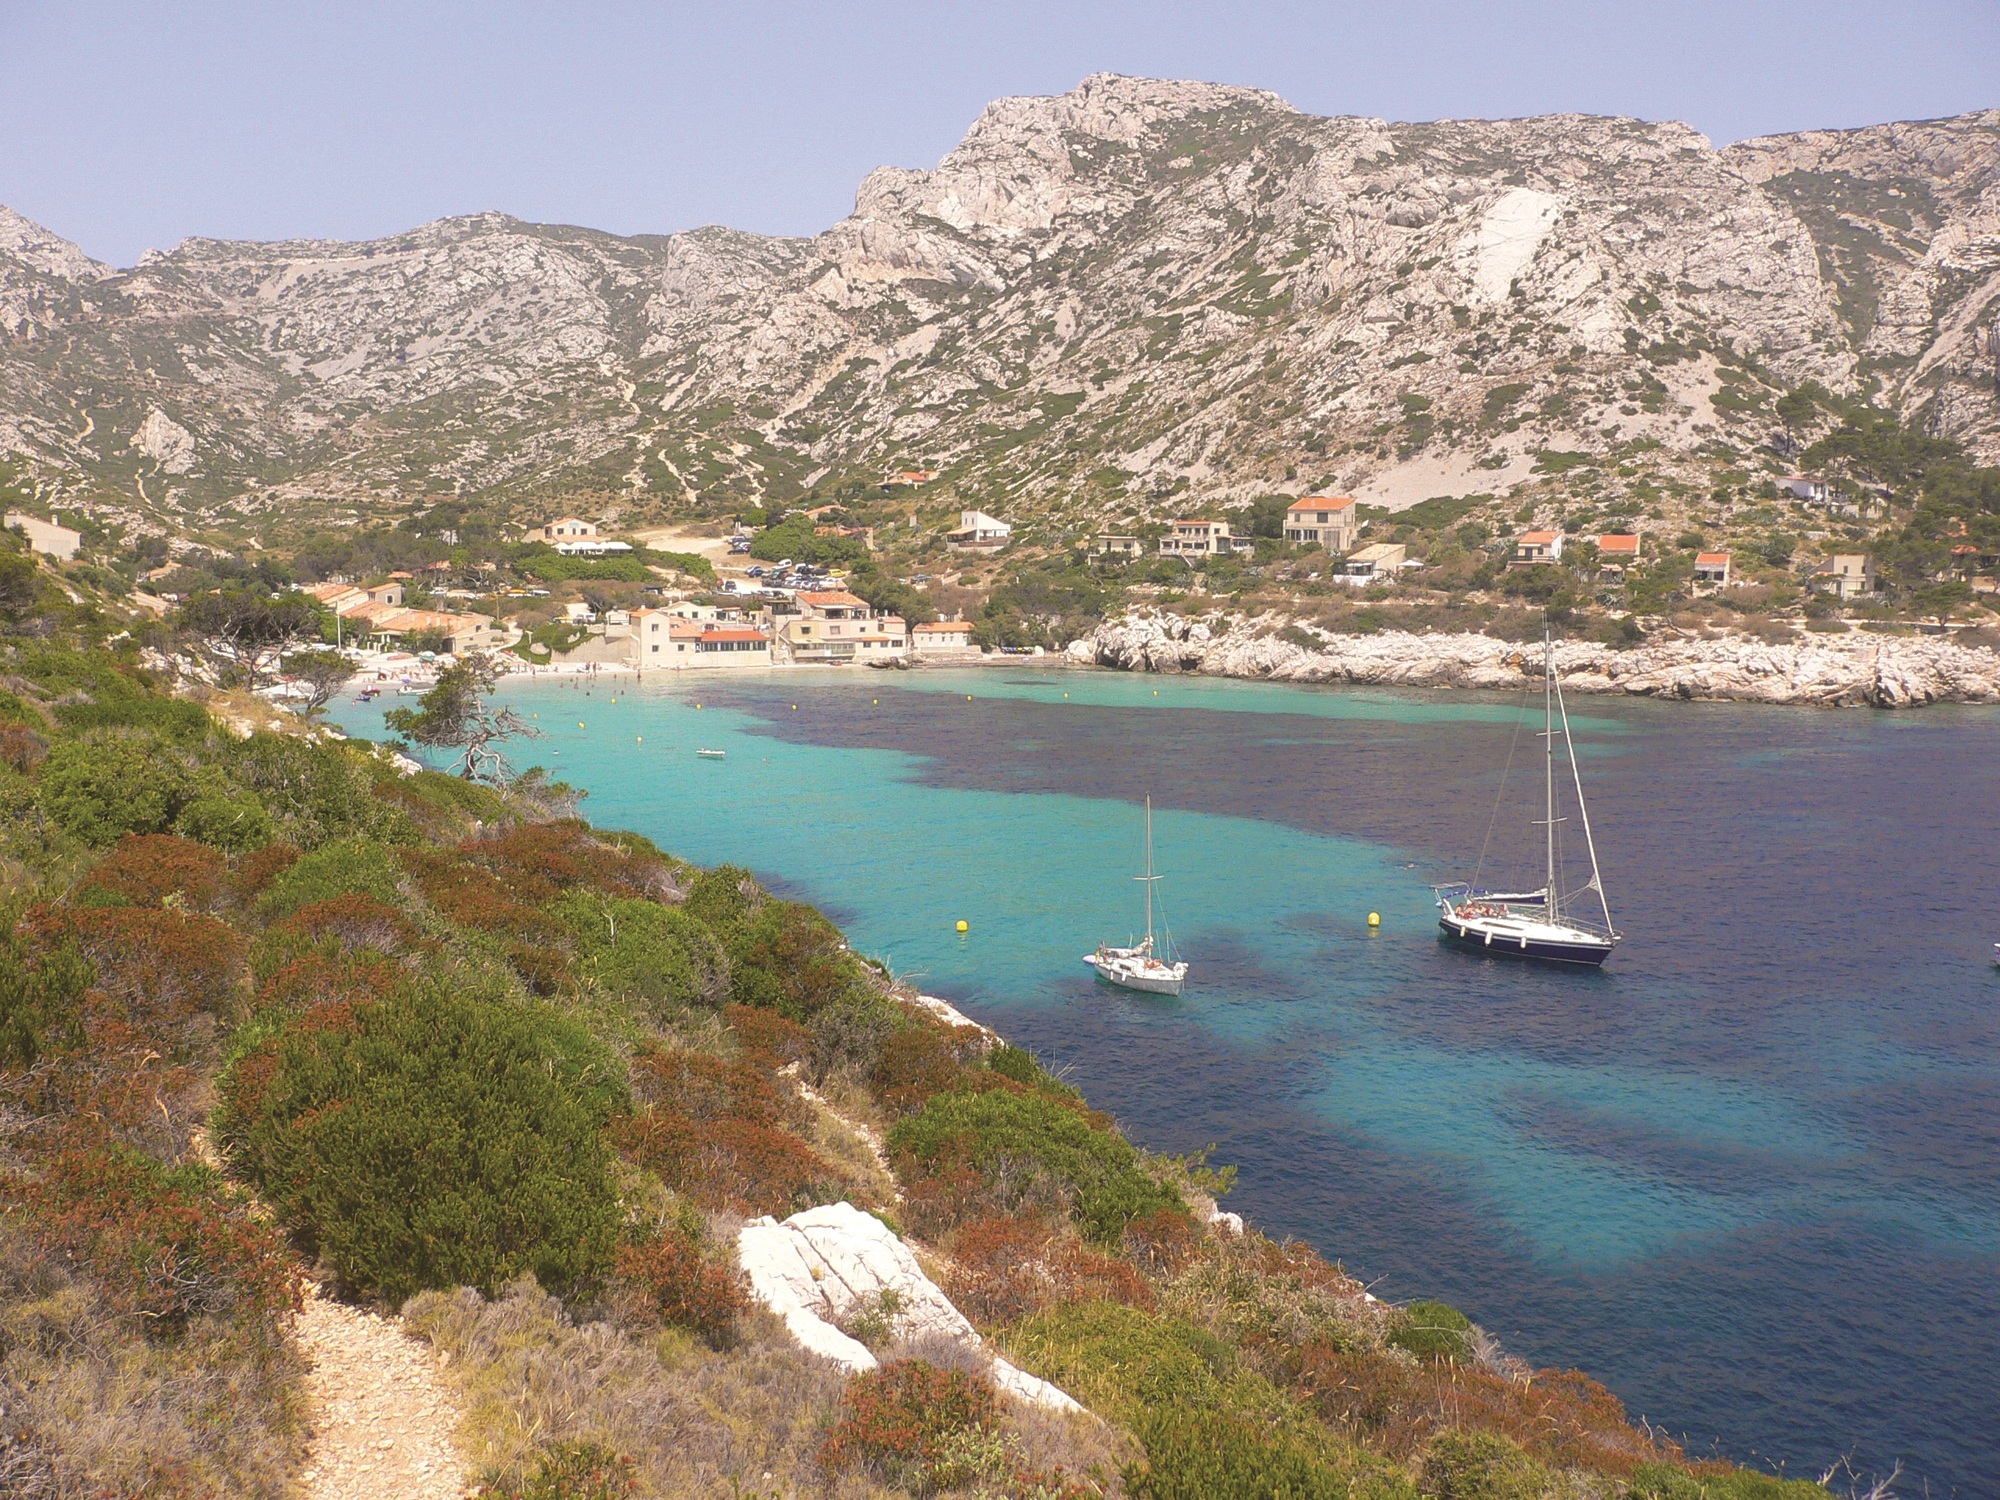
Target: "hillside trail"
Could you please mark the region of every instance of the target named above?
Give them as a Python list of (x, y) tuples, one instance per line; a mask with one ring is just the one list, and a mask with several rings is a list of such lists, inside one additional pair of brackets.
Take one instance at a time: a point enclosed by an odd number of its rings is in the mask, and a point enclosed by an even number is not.
[(427, 1346), (403, 1332), (400, 1319), (376, 1315), (332, 1301), (314, 1288), (297, 1320), (297, 1336), (313, 1367), (308, 1382), (314, 1430), (302, 1476), (307, 1500), (458, 1500), (470, 1491), (454, 1436), (462, 1414), (443, 1378), (438, 1356)]

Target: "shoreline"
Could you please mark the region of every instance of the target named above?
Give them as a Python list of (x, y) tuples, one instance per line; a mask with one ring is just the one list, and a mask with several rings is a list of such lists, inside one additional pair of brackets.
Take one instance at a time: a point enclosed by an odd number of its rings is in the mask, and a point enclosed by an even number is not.
[[(1656, 640), (1622, 648), (1586, 641), (1559, 641), (1554, 648), (1557, 673), (1564, 691), (1691, 701), (1716, 701), (1816, 707), (1901, 709), (1939, 704), (2000, 704), (2000, 653), (1935, 637), (1879, 636), (1858, 633), (1772, 644), (1740, 636)], [(1069, 665), (1289, 682), (1514, 691), (1541, 677), (1536, 645), (1469, 633), (1423, 635), (1394, 631), (1352, 636), (1324, 634), (1283, 616), (1189, 618), (1148, 612), (1101, 623), (1090, 635), (1071, 643), (1060, 658)], [(1288, 629), (1320, 640), (1312, 651), (1278, 634)]]

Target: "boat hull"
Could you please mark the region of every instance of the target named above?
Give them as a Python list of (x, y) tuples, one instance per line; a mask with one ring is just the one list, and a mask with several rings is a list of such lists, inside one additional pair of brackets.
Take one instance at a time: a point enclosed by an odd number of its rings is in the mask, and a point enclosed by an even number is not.
[(1124, 988), (1147, 993), (1175, 996), (1182, 994), (1185, 978), (1184, 972), (1174, 972), (1174, 966), (1160, 966), (1164, 972), (1149, 972), (1101, 962), (1095, 954), (1085, 956), (1083, 961), (1094, 970), (1101, 981)]
[(1486, 956), (1596, 967), (1603, 965), (1613, 951), (1613, 942), (1581, 936), (1573, 939), (1484, 931), (1446, 915), (1438, 923), (1442, 936), (1454, 946)]

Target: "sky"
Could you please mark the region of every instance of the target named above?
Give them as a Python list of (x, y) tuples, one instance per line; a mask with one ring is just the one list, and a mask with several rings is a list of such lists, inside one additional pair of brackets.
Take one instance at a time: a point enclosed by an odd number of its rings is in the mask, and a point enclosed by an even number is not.
[(1307, 112), (1421, 120), (1580, 111), (1687, 121), (1720, 143), (1757, 134), (1938, 116), (2000, 105), (2000, 0), (1344, 0), (1202, 3), (777, 0), (637, 3), (422, 0), (143, 0), (0, 0), (0, 201), (118, 266), (187, 238), (376, 237), (449, 215), (490, 210), (626, 233), (664, 233), (712, 222), (774, 234), (815, 234), (851, 211), (855, 186), (876, 165), (933, 166), (994, 97), (1065, 92), (1094, 71), (1192, 79), (1268, 88)]

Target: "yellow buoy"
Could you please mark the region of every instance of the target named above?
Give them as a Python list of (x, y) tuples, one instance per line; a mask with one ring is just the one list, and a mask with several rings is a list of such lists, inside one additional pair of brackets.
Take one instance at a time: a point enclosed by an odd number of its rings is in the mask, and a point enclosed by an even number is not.
[(579, 721), (578, 727), (581, 729), (587, 728), (583, 721)]
[(969, 923), (961, 918), (956, 924), (956, 930), (962, 934), (969, 931)]
[(798, 704), (794, 704), (790, 705), (792, 711), (797, 711)]
[(1379, 913), (1373, 912), (1368, 913), (1368, 925), (1371, 929), (1380, 927), (1381, 921)]
[(879, 699), (872, 699), (871, 704), (875, 706), (879, 706)]
[(636, 742), (639, 744), (643, 744), (643, 736), (636, 736)]
[(967, 695), (967, 701), (973, 701), (973, 695)]

